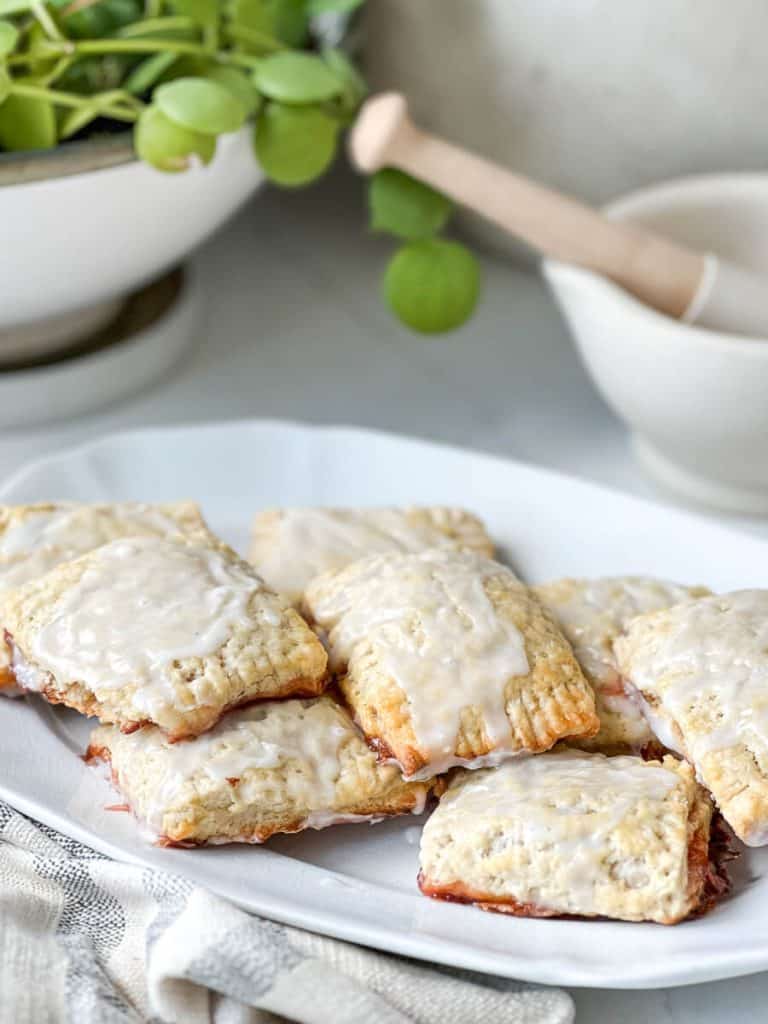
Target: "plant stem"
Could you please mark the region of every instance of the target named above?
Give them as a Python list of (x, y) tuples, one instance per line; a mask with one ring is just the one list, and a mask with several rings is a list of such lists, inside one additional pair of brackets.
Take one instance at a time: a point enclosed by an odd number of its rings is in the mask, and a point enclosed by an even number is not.
[(220, 51), (213, 56), (217, 62), (243, 68), (249, 70), (253, 70), (259, 65), (261, 58), (256, 56), (238, 52), (228, 51)]
[(260, 47), (267, 52), (275, 52), (286, 48), (283, 44), (273, 37), (265, 33), (239, 25), (230, 25), (225, 30), (226, 37), (236, 42), (240, 42)]
[(146, 19), (128, 25), (117, 31), (116, 38), (142, 38), (158, 32), (175, 31), (191, 31), (196, 32), (198, 27), (195, 21), (189, 17), (180, 15)]
[(241, 68), (252, 71), (260, 64), (262, 58), (248, 54), (230, 51), (220, 51), (213, 56), (217, 63), (228, 64), (232, 66)]
[(48, 42), (34, 54), (16, 54), (8, 58), (7, 63), (11, 66), (29, 63), (48, 57), (65, 56), (117, 54), (124, 53), (147, 54), (166, 52), (182, 55), (198, 56), (224, 64), (252, 69), (258, 65), (260, 58), (254, 55), (230, 51), (211, 52), (204, 45), (176, 40), (141, 39), (100, 39), (78, 41)]
[[(87, 40), (72, 43), (72, 52), (80, 54), (100, 54), (173, 52), (180, 55), (211, 56), (201, 44), (177, 40), (143, 39), (109, 39)], [(54, 44), (49, 44), (46, 49), (51, 50)]]
[(37, 20), (50, 39), (61, 41), (65, 38), (54, 21), (44, 4), (40, 2), (35, 2), (31, 4), (31, 10)]
[(61, 76), (72, 64), (74, 60), (71, 56), (62, 56), (56, 63), (52, 69), (44, 76), (37, 81), (44, 86), (49, 86)]
[[(74, 108), (92, 108), (97, 97), (85, 97), (75, 94), (49, 89), (39, 86), (15, 83), (11, 86), (11, 94), (24, 97), (43, 100), (59, 106)], [(99, 105), (99, 111), (105, 116), (124, 121), (132, 122), (138, 119), (140, 109), (136, 107), (137, 101), (131, 96), (131, 107), (125, 106), (120, 103), (107, 102), (103, 107)], [(117, 96), (114, 92), (108, 96)]]

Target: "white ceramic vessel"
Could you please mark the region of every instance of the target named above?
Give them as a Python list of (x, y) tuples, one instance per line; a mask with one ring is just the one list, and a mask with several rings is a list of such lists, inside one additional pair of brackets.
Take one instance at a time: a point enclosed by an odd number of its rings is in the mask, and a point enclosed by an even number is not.
[(53, 359), (38, 366), (0, 372), (0, 429), (25, 426), (32, 427), (44, 422), (84, 413), (123, 399), (167, 373), (180, 358), (199, 327), (201, 312), (201, 287), (192, 269), (189, 265), (183, 272), (172, 272), (147, 289), (134, 294), (124, 305), (124, 315), (135, 322), (135, 311), (152, 302), (152, 293), (159, 290), (170, 293), (150, 322), (120, 334), (120, 320), (107, 330), (108, 339), (89, 350), (57, 360)]
[[(643, 465), (657, 481), (686, 499), (728, 511), (752, 514), (768, 514), (768, 340), (720, 333), (689, 326), (656, 313), (601, 276), (573, 266), (545, 260), (544, 270), (586, 365), (603, 397), (632, 430), (635, 450)], [(734, 174), (688, 178), (633, 193), (605, 208), (611, 216), (643, 223), (663, 234), (764, 272), (768, 282), (768, 175)]]
[(221, 138), (216, 157), (208, 167), (197, 166), (182, 174), (164, 174), (134, 159), (119, 166), (0, 186), (0, 362), (33, 356), (63, 348), (86, 327), (91, 330), (115, 312), (111, 301), (132, 291), (176, 265), (231, 216), (264, 180), (251, 146), (251, 128), (247, 125), (241, 132)]

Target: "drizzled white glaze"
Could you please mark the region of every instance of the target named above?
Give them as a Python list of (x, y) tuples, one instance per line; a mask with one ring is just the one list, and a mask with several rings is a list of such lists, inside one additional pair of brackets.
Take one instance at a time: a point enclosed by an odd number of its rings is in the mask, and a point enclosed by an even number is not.
[(292, 600), (298, 600), (311, 579), (328, 570), (341, 568), (367, 555), (386, 552), (417, 552), (431, 547), (456, 546), (450, 537), (427, 523), (410, 520), (405, 509), (390, 508), (336, 509), (314, 508), (289, 508), (281, 510), (276, 538), (262, 544), (255, 538), (253, 555), (257, 571), (272, 587)]
[(687, 753), (706, 780), (700, 761), (709, 753), (742, 744), (768, 756), (768, 590), (746, 590), (720, 596), (709, 597), (674, 608), (662, 616), (638, 619), (615, 645), (620, 667), (636, 689), (656, 697), (661, 703), (655, 714), (672, 719), (681, 730)]
[(454, 754), (462, 709), (476, 706), (483, 716), (485, 732), (497, 755), (510, 741), (510, 727), (506, 712), (504, 690), (510, 678), (529, 674), (523, 636), (513, 623), (499, 618), (485, 591), (484, 580), (492, 576), (504, 575), (512, 587), (522, 586), (509, 569), (477, 555), (433, 550), (412, 556), (370, 558), (355, 567), (359, 570), (340, 594), (337, 590), (311, 603), (314, 617), (321, 626), (329, 629), (332, 662), (337, 668), (352, 661), (361, 642), (374, 646), (380, 666), (406, 694), (418, 747), (427, 757), (430, 765), (413, 778), (429, 777), (459, 762)]
[[(168, 673), (174, 660), (212, 655), (223, 646), (236, 623), (244, 620), (251, 596), (264, 587), (257, 575), (208, 547), (183, 545), (159, 538), (135, 538), (114, 541), (100, 548), (96, 560), (57, 602), (52, 620), (35, 633), (27, 657), (60, 680), (80, 680), (96, 692), (136, 685), (131, 701), (138, 712), (152, 718), (157, 707), (176, 700)], [(277, 622), (276, 612), (263, 611)]]
[[(227, 714), (212, 730), (194, 739), (170, 744), (158, 729), (150, 728), (116, 739), (112, 765), (123, 768), (120, 781), (139, 814), (156, 833), (162, 833), (164, 815), (196, 796), (204, 802), (206, 791), (224, 780), (237, 780), (236, 797), (238, 804), (259, 806), (275, 800), (275, 786), (264, 779), (263, 770), (281, 769), (283, 800), (307, 811), (306, 827), (322, 828), (342, 819), (369, 820), (374, 816), (344, 816), (334, 810), (336, 785), (341, 774), (340, 747), (356, 735), (347, 714), (326, 697), (315, 701), (297, 700), (261, 703)], [(143, 762), (152, 766), (153, 778), (138, 800), (131, 783), (136, 766)], [(131, 760), (123, 762), (122, 750), (129, 754)], [(195, 790), (183, 792), (190, 783)]]
[[(597, 887), (607, 881), (606, 855), (610, 853), (612, 836), (643, 801), (660, 806), (680, 780), (674, 772), (630, 756), (606, 757), (572, 750), (511, 760), (494, 770), (466, 776), (442, 797), (439, 808), (425, 826), (421, 842), (422, 864), (433, 858), (432, 841), (436, 834), (461, 836), (473, 833), (486, 822), (502, 822), (504, 842), (509, 849), (526, 849), (535, 857), (535, 851), (556, 848), (558, 855), (558, 888), (566, 892), (571, 906), (554, 908), (564, 912), (588, 914), (601, 912), (596, 900)], [(622, 880), (632, 887), (642, 887), (650, 881), (640, 859), (626, 869), (635, 873)], [(655, 820), (657, 815), (652, 809), (648, 820)]]
[(578, 660), (598, 691), (599, 701), (607, 710), (624, 718), (627, 737), (641, 745), (650, 738), (640, 707), (623, 693), (612, 647), (614, 641), (624, 630), (632, 619), (640, 615), (669, 607), (692, 597), (690, 589), (670, 582), (642, 577), (618, 577), (590, 580), (565, 580), (541, 587), (541, 597), (548, 603), (571, 643)]
[(628, 698), (645, 719), (652, 734), (666, 748), (684, 758), (688, 756), (683, 742), (675, 729), (673, 721), (661, 711), (657, 710), (638, 690), (629, 683), (625, 683)]
[[(72, 559), (116, 538), (135, 535), (166, 536), (177, 534), (183, 529), (179, 523), (157, 506), (138, 503), (119, 503), (108, 505), (94, 505), (59, 502), (55, 507), (31, 510), (0, 534), (0, 594), (43, 575), (63, 562)], [(11, 666), (11, 651), (4, 642), (0, 622), (0, 673)], [(13, 696), (23, 693), (17, 686), (0, 688), (3, 696)]]
[(12, 644), (4, 649), (8, 652), (10, 666), (19, 687), (26, 691), (36, 692), (41, 691), (51, 682), (50, 675), (30, 665), (16, 646)]
[(136, 503), (119, 503), (110, 505), (61, 504), (52, 509), (32, 512), (0, 534), (0, 591), (21, 585), (44, 574), (63, 562), (70, 560), (116, 538), (132, 536), (166, 536), (180, 533), (180, 524), (156, 506)]

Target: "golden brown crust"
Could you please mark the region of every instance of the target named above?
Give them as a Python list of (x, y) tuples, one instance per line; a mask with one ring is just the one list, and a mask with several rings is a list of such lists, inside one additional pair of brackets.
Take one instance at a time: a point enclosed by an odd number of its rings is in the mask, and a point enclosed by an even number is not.
[[(254, 701), (294, 696), (313, 696), (323, 692), (327, 679), (327, 656), (319, 640), (294, 609), (264, 587), (247, 564), (214, 537), (205, 547), (215, 549), (228, 563), (254, 578), (255, 590), (249, 598), (245, 616), (232, 625), (226, 643), (208, 656), (176, 659), (163, 669), (169, 692), (160, 694), (152, 718), (135, 703), (141, 684), (132, 682), (120, 687), (97, 687), (80, 678), (56, 678), (34, 657), (34, 638), (57, 614), (57, 605), (90, 567), (99, 564), (103, 548), (63, 565), (12, 593), (4, 601), (4, 619), (14, 646), (41, 681), (36, 687), (51, 703), (60, 703), (128, 731), (153, 720), (174, 740), (199, 734), (210, 728), (227, 709)], [(198, 551), (201, 546), (180, 540), (174, 542)]]
[[(274, 834), (299, 831), (308, 827), (320, 827), (340, 821), (385, 817), (422, 810), (430, 785), (404, 782), (393, 767), (380, 765), (355, 730), (347, 714), (327, 696), (314, 700), (273, 702), (229, 714), (205, 737), (173, 745), (153, 726), (127, 737), (111, 727), (99, 727), (93, 735), (86, 759), (109, 761), (115, 785), (127, 798), (138, 817), (146, 822), (165, 844), (195, 845), (222, 842), (262, 842)], [(215, 767), (223, 761), (227, 775)]]
[(586, 677), (594, 689), (597, 712), (602, 726), (594, 737), (572, 741), (572, 745), (588, 751), (598, 751), (606, 754), (637, 753), (653, 740), (653, 735), (639, 707), (626, 696), (613, 654), (613, 643), (636, 616), (711, 593), (705, 588), (685, 586), (651, 577), (623, 576), (591, 579), (564, 578), (534, 587), (535, 593), (551, 610), (572, 646)]
[[(189, 501), (151, 505), (133, 502), (106, 504), (93, 504), (70, 502), (49, 502), (26, 505), (0, 505), (0, 594), (45, 574), (57, 565), (70, 560), (116, 538), (133, 535), (152, 536), (184, 536), (197, 539), (204, 543), (214, 540), (197, 504)], [(0, 695), (15, 695), (21, 693), (10, 666), (11, 652), (5, 641), (0, 620)]]
[(768, 844), (768, 719), (765, 681), (768, 676), (768, 590), (747, 590), (702, 598), (634, 619), (615, 645), (618, 666), (628, 684), (644, 702), (644, 710), (659, 738), (693, 762), (703, 783), (709, 789), (728, 823), (746, 845), (757, 846)]
[(481, 908), (523, 916), (602, 917), (673, 924), (708, 908), (724, 886), (712, 885), (713, 874), (709, 846), (712, 805), (689, 766), (670, 757), (654, 763), (631, 757), (610, 758), (571, 750), (505, 764), (499, 769), (475, 773), (457, 772), (422, 834), (420, 888), (428, 896), (478, 904)]
[(481, 520), (462, 508), (435, 507), (374, 508), (277, 508), (264, 510), (257, 515), (253, 524), (249, 559), (269, 585), (298, 606), (306, 587), (313, 578), (328, 571), (340, 569), (369, 554), (414, 552), (432, 547), (451, 547), (492, 557), (494, 546)]
[[(483, 589), (498, 618), (513, 624), (522, 636), (529, 668), (527, 675), (510, 677), (502, 692), (510, 732), (504, 748), (508, 753), (545, 751), (561, 738), (593, 735), (599, 728), (592, 689), (586, 681), (572, 651), (549, 612), (534, 595), (503, 566), (480, 559), (478, 571), (483, 575)], [(408, 696), (387, 671), (378, 645), (365, 640), (359, 643), (338, 680), (343, 696), (370, 743), (385, 756), (394, 757), (408, 777), (429, 770), (430, 754), (420, 746), (414, 727)], [(493, 753), (497, 745), (488, 737), (480, 708), (468, 705), (461, 712), (453, 755), (462, 761), (471, 761)], [(314, 582), (307, 592), (304, 609), (309, 621), (321, 614), (320, 627), (331, 630), (331, 648), (333, 653), (333, 620), (323, 618), (319, 609), (327, 594), (346, 586), (370, 560), (366, 560), (338, 573), (328, 573)]]

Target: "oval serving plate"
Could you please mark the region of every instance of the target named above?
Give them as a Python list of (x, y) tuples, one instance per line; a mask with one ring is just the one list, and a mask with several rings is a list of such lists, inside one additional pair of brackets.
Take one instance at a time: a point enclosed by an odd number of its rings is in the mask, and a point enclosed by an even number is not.
[[(706, 917), (669, 928), (651, 924), (519, 919), (427, 900), (416, 890), (418, 819), (406, 817), (377, 825), (347, 826), (279, 838), (262, 847), (234, 846), (192, 850), (162, 849), (146, 844), (131, 816), (105, 810), (116, 798), (103, 777), (75, 756), (85, 747), (90, 724), (76, 714), (29, 700), (0, 702), (0, 795), (21, 810), (115, 858), (185, 875), (247, 909), (318, 932), (426, 960), (545, 983), (623, 988), (669, 986), (747, 974), (768, 968), (768, 850), (745, 851), (735, 873), (735, 894)], [(243, 551), (252, 515), (261, 507), (288, 504), (451, 503), (465, 505), (484, 517), (504, 556), (532, 582), (563, 575), (651, 574), (728, 589), (765, 585), (768, 543), (678, 511), (635, 499), (548, 471), (471, 452), (360, 430), (255, 421), (139, 431), (115, 436), (33, 463), (0, 488), (0, 502), (19, 503), (55, 498), (91, 501), (199, 499), (213, 528)]]

